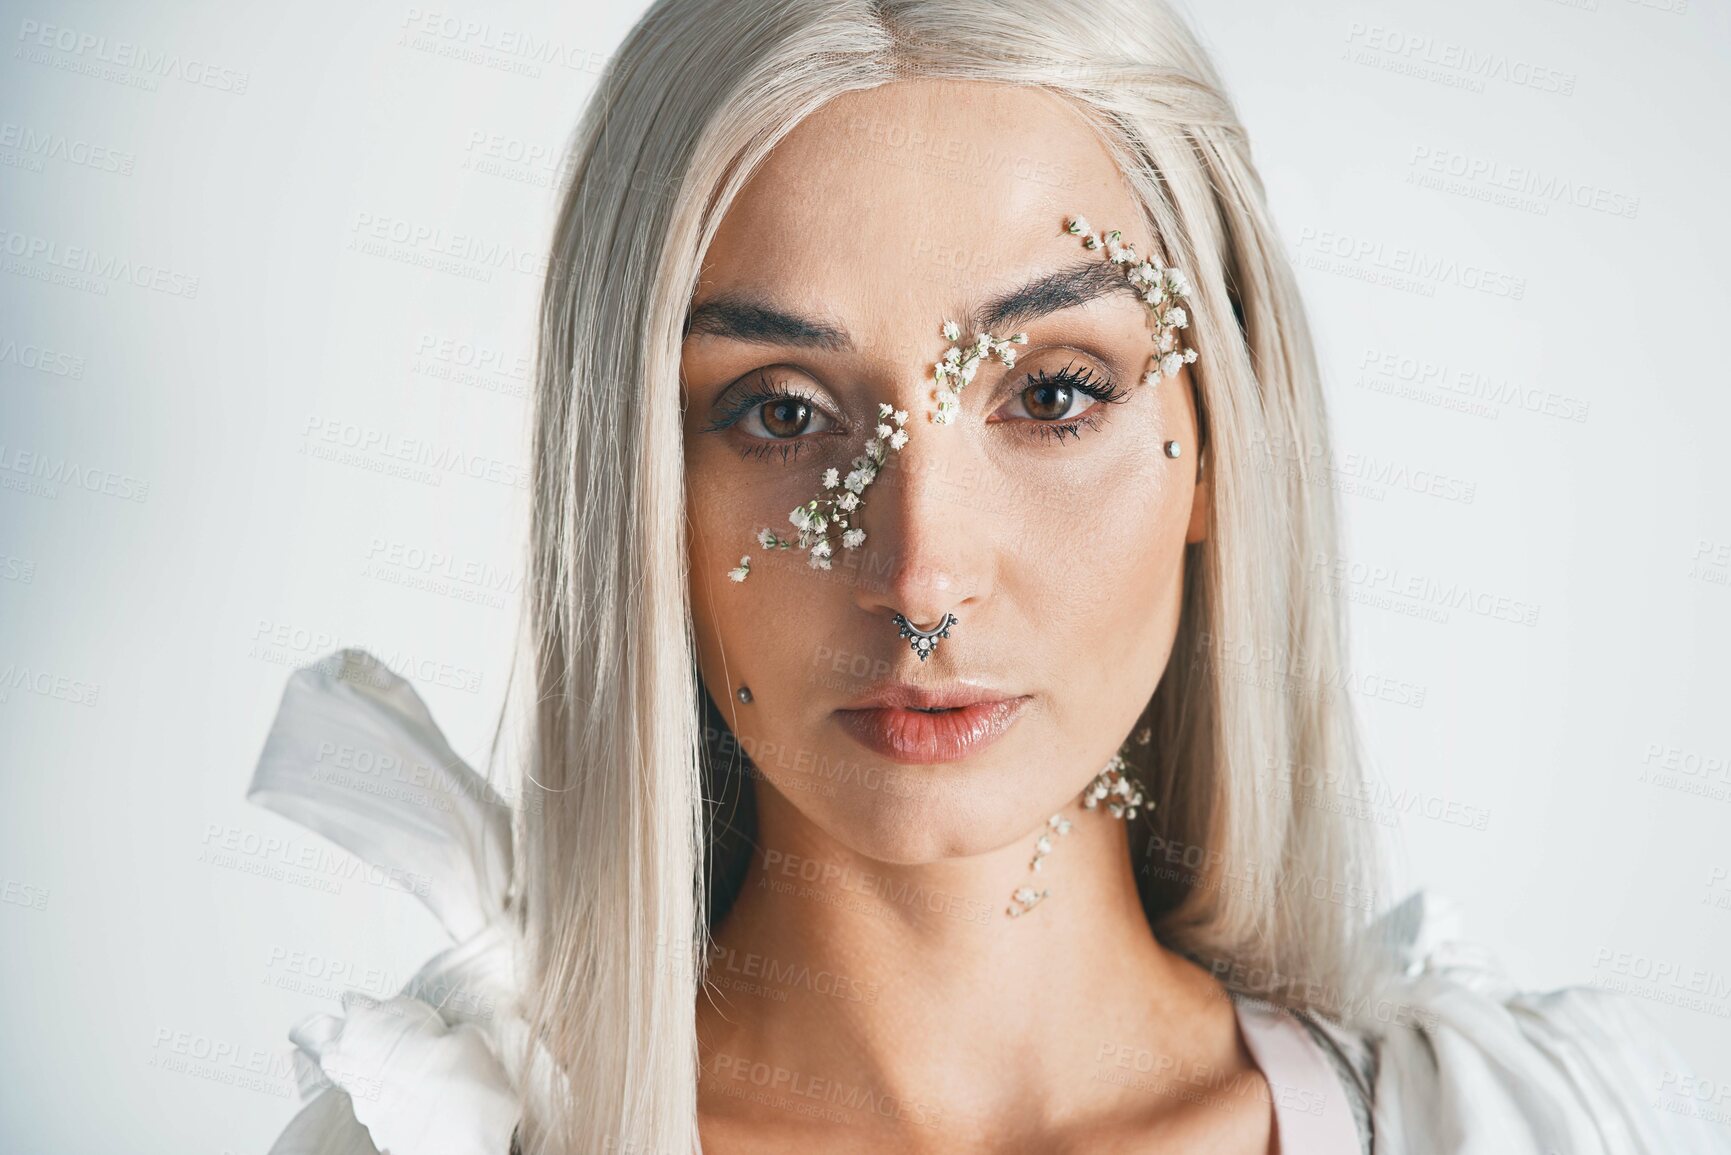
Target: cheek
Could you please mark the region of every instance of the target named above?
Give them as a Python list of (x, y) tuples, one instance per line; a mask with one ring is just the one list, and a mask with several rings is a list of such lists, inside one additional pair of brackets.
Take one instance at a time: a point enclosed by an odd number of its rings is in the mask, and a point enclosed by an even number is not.
[[(768, 719), (783, 717), (788, 703), (803, 700), (819, 640), (829, 635), (815, 615), (820, 591), (841, 578), (811, 572), (801, 551), (763, 548), (755, 536), (765, 526), (786, 537), (796, 533), (786, 514), (815, 490), (808, 471), (743, 461), (731, 450), (706, 447), (699, 455), (687, 454), (686, 534), (690, 569), (688, 579), (700, 671), (713, 696), (728, 710), (728, 697), (743, 683), (752, 686), (755, 700), (745, 724), (761, 728)], [(745, 555), (751, 558), (746, 580), (737, 583), (728, 576)]]
[[(1091, 750), (1104, 735), (1121, 736), (1143, 710), (1163, 675), (1177, 630), (1181, 604), (1186, 531), (1193, 486), (1185, 472), (1163, 457), (1148, 464), (1121, 462), (1109, 482), (1099, 488), (1100, 502), (1078, 511), (1044, 556), (1023, 561), (1025, 580), (1039, 584), (1034, 599), (1045, 609), (1033, 625), (1045, 683), (1052, 688), (1053, 722), (1058, 743)], [(1101, 765), (1111, 749), (1098, 750)]]
[[(798, 501), (789, 495), (778, 519), (770, 515), (771, 508), (779, 508), (786, 470), (745, 460), (723, 442), (717, 433), (688, 444), (685, 455), (686, 532), (688, 545), (694, 606), (700, 606), (705, 589), (718, 606), (736, 603), (774, 567), (755, 537), (759, 529), (767, 526), (781, 532), (787, 513)], [(751, 573), (744, 584), (735, 583), (726, 575), (748, 554), (751, 558)]]
[[(741, 606), (747, 604), (750, 584), (763, 579), (761, 551), (742, 528), (745, 524), (739, 496), (730, 492), (724, 482), (726, 471), (699, 454), (686, 453), (686, 514), (685, 525), (689, 570), (689, 589), (701, 672), (717, 700), (732, 692), (724, 682), (723, 655), (734, 655), (734, 647), (745, 633), (739, 624)], [(753, 571), (743, 584), (732, 581), (727, 574), (745, 555), (751, 555)]]
[(1140, 454), (1115, 459), (1110, 466), (1077, 478), (1029, 511), (1013, 564), (1039, 629), (1061, 635), (1068, 650), (1089, 652), (1092, 661), (1104, 655), (1134, 656), (1175, 627), (1186, 532), (1193, 487), (1182, 466), (1163, 458)]

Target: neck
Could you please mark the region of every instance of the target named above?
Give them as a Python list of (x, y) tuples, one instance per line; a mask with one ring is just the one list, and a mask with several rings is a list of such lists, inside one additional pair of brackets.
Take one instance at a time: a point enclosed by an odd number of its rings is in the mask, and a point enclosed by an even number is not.
[[(1236, 1032), (1231, 1009), (1205, 972), (1161, 947), (1150, 931), (1136, 887), (1125, 822), (1072, 801), (1061, 813), (1073, 823), (1034, 873), (1028, 866), (1044, 824), (991, 853), (916, 865), (885, 864), (853, 853), (808, 822), (772, 788), (759, 784), (759, 845), (740, 896), (716, 932), (707, 990), (698, 1003), (704, 1079), (761, 1093), (772, 1071), (795, 1099), (814, 1092), (828, 1104), (871, 1095), (881, 1117), (892, 1102), (901, 1121), (1022, 1120), (1024, 1127), (1052, 1127), (1085, 1110), (1091, 1096), (1103, 1104), (1122, 1097), (1122, 1076), (1196, 1047), (1219, 1059), (1221, 1017)], [(1026, 884), (1051, 894), (1017, 917), (1007, 916), (1013, 890)]]

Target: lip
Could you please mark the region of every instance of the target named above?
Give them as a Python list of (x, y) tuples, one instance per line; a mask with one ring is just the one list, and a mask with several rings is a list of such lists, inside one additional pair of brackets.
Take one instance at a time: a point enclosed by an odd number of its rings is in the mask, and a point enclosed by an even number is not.
[[(992, 697), (977, 690), (931, 691), (896, 688), (877, 696), (900, 701), (834, 711), (839, 724), (857, 741), (886, 759), (911, 766), (955, 761), (979, 752), (1003, 736), (1031, 700), (1030, 696)], [(951, 707), (940, 713), (925, 713), (914, 707)], [(952, 701), (920, 701), (948, 696)]]

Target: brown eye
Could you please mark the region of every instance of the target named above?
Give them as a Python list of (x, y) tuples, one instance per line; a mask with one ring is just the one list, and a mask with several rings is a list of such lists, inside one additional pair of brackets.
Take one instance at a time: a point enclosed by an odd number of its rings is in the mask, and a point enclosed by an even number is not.
[(1076, 390), (1069, 385), (1055, 382), (1032, 385), (1022, 391), (1026, 413), (1032, 418), (1044, 421), (1060, 420), (1071, 416), (1070, 409), (1076, 396)]
[(772, 437), (787, 438), (799, 436), (811, 422), (812, 407), (802, 399), (795, 397), (785, 397), (760, 406), (759, 415), (764, 428)]
[(1047, 425), (1084, 419), (1105, 404), (1119, 403), (1129, 395), (1109, 378), (1085, 366), (1070, 364), (1055, 374), (1042, 371), (1031, 374), (1022, 390), (1013, 395), (1003, 411), (1007, 416), (1026, 418), (1036, 424)]
[(759, 389), (737, 401), (731, 412), (716, 427), (734, 426), (750, 440), (768, 443), (798, 441), (809, 435), (831, 432), (839, 424), (825, 405), (802, 393), (795, 392), (780, 383), (766, 382)]

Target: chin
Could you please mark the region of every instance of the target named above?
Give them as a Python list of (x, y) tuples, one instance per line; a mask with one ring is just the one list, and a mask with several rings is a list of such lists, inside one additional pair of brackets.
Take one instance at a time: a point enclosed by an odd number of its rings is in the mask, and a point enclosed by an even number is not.
[(880, 764), (862, 768), (856, 779), (839, 785), (831, 796), (807, 799), (790, 790), (783, 791), (790, 804), (842, 845), (867, 858), (891, 865), (918, 865), (990, 853), (1025, 837), (1030, 830), (1044, 822), (1049, 811), (1029, 812), (1028, 805), (1035, 792), (1009, 784), (1002, 769), (957, 775), (954, 767), (910, 767)]

